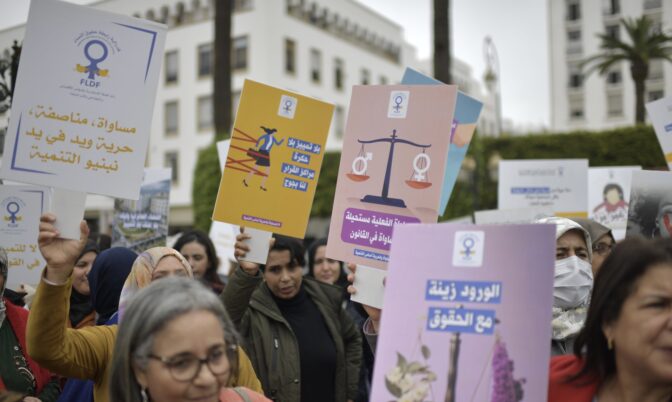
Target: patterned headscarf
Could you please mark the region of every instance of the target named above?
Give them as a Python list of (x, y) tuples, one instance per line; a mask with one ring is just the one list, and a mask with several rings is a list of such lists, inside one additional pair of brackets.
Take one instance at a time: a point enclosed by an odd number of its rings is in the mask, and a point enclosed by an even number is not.
[(133, 265), (121, 292), (119, 304), (119, 321), (121, 321), (126, 308), (129, 302), (138, 291), (151, 283), (152, 279), (152, 275), (160, 261), (165, 257), (172, 256), (178, 259), (183, 266), (189, 278), (193, 278), (192, 268), (185, 258), (176, 250), (167, 247), (155, 247), (145, 251), (138, 256)]
[(4, 249), (0, 247), (0, 274), (3, 278), (3, 283), (0, 289), (0, 328), (6, 316), (6, 308), (3, 297), (4, 292), (6, 285), (8, 274), (8, 267), (9, 269), (8, 261), (8, 257)]

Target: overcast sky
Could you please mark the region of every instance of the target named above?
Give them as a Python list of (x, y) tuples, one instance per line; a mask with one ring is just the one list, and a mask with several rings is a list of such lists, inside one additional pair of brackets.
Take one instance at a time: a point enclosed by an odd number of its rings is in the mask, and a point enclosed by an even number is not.
[[(485, 65), (483, 54), (483, 41), (486, 36), (492, 37), (499, 55), (500, 67), (503, 115), (517, 124), (549, 124), (549, 69), (547, 15), (547, 0), (517, 0), (511, 1), (489, 0), (452, 0), (451, 4), (452, 10), (452, 55), (470, 65), (477, 80), (482, 81)], [(429, 58), (432, 46), (432, 0), (357, 0), (400, 24), (404, 29), (406, 40), (417, 48), (419, 58)], [(0, 0), (0, 30), (26, 21), (29, 0)], [(67, 0), (76, 3), (88, 3), (92, 0)], [(280, 1), (276, 0), (256, 0), (261, 1)]]

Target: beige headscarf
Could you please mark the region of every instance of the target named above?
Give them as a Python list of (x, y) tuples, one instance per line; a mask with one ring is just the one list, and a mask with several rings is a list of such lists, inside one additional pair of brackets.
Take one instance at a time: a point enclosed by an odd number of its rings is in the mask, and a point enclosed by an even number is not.
[(188, 262), (177, 250), (166, 247), (155, 247), (142, 252), (136, 259), (126, 280), (121, 292), (119, 304), (119, 322), (122, 318), (126, 307), (131, 299), (138, 291), (151, 283), (152, 279), (152, 275), (160, 261), (164, 258), (170, 256), (177, 258), (184, 267), (189, 278), (193, 278), (192, 268)]

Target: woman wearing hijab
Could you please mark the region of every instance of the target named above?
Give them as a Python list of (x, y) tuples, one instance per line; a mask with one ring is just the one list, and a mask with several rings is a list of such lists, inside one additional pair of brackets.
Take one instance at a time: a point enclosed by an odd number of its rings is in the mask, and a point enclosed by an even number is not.
[(594, 220), (585, 218), (574, 218), (573, 220), (581, 225), (589, 234), (592, 241), (592, 268), (593, 276), (595, 277), (606, 257), (610, 254), (616, 243), (611, 229)]
[[(123, 284), (130, 272), (137, 254), (129, 249), (118, 247), (104, 250), (95, 260), (88, 274), (89, 278), (88, 285), (90, 289), (90, 295), (97, 318), (94, 323), (97, 325), (111, 325), (117, 323), (117, 313), (120, 295)], [(94, 388), (94, 382), (87, 379), (70, 378), (66, 383), (58, 402), (93, 402)], [(77, 264), (72, 274), (73, 282), (73, 294), (75, 291), (75, 284), (77, 280)], [(85, 248), (89, 246), (90, 240)]]
[(3, 297), (8, 275), (8, 262), (7, 255), (4, 250), (0, 248), (0, 391), (12, 391), (23, 395), (26, 401), (36, 401), (49, 402), (57, 400), (60, 390), (58, 380), (54, 378), (49, 371), (41, 367), (29, 357), (26, 351), (26, 326), (29, 314), (27, 310), (16, 306)]
[[(85, 328), (77, 330), (65, 328), (66, 310), (60, 300), (67, 300), (71, 284), (71, 275), (74, 263), (84, 246), (89, 231), (86, 222), (82, 221), (80, 228), (80, 240), (61, 239), (55, 226), (56, 216), (52, 214), (44, 214), (41, 219), (38, 241), (41, 252), (47, 264), (34, 299), (27, 340), (29, 352), (33, 358), (63, 376), (90, 379), (94, 381), (94, 402), (109, 401), (109, 381), (110, 363), (114, 356), (114, 346), (118, 329), (117, 325), (107, 325)], [(124, 299), (151, 281), (175, 274), (192, 277), (191, 269), (185, 259), (174, 250), (165, 248), (149, 249), (141, 254), (134, 263), (121, 297), (120, 309), (122, 314), (126, 303)], [(240, 372), (233, 385), (246, 387), (261, 393), (261, 386), (246, 355), (240, 350), (239, 361)], [(100, 277), (101, 283), (105, 283), (103, 277)]]
[(552, 326), (552, 355), (556, 355), (572, 353), (574, 341), (584, 323), (589, 303), (593, 280), (591, 261), (592, 261), (592, 243), (589, 233), (577, 223), (567, 218), (555, 217), (541, 218), (537, 223), (556, 224), (556, 255), (553, 296), (554, 295)]
[(90, 272), (94, 261), (99, 253), (99, 249), (95, 241), (88, 240), (82, 253), (75, 264), (73, 272), (73, 277), (72, 292), (70, 298), (70, 313), (69, 311), (70, 325), (73, 328), (82, 328), (88, 326), (95, 325), (96, 315), (91, 302), (91, 290), (88, 278)]

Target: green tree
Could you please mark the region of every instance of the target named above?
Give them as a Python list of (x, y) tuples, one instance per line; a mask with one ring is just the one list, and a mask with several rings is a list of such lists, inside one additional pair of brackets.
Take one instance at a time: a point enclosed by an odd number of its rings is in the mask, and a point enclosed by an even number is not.
[(434, 77), (438, 80), (447, 84), (452, 83), (451, 68), (450, 33), (450, 0), (433, 0), (434, 28), (434, 58), (433, 56)]
[(588, 67), (586, 76), (594, 71), (598, 71), (600, 75), (604, 75), (614, 66), (624, 61), (629, 63), (631, 76), (634, 82), (636, 99), (635, 106), (635, 123), (645, 123), (645, 101), (646, 83), (649, 73), (650, 61), (657, 59), (672, 61), (672, 37), (657, 29), (649, 18), (643, 16), (639, 18), (620, 19), (620, 24), (627, 34), (624, 41), (617, 35), (607, 33), (598, 35), (601, 41), (600, 52), (584, 61), (583, 65)]

